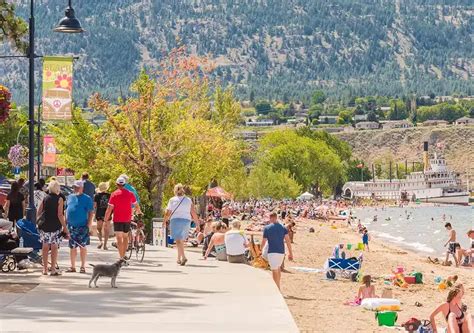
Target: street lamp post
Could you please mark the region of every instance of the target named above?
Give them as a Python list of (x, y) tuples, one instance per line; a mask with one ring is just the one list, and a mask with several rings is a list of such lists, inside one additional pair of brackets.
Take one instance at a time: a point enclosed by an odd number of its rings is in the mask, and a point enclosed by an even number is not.
[[(36, 209), (34, 203), (34, 185), (35, 179), (34, 174), (35, 144), (34, 140), (35, 134), (35, 123), (34, 100), (34, 74), (35, 46), (34, 42), (35, 34), (34, 1), (35, 0), (30, 0), (29, 34), (29, 44), (27, 57), (29, 58), (29, 94), (28, 123), (29, 132), (28, 141), (29, 156), (28, 173), (29, 180), (28, 185), (29, 195), (28, 206), (26, 210), (26, 216), (29, 221), (36, 221)], [(66, 9), (65, 16), (53, 31), (67, 33), (79, 33), (84, 31), (79, 21), (75, 17), (75, 13), (69, 0), (68, 2), (68, 6)]]

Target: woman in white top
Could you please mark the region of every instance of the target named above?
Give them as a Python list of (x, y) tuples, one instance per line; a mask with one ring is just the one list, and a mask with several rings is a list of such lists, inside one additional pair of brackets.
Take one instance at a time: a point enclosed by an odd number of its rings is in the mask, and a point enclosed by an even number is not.
[(245, 250), (249, 245), (247, 239), (244, 234), (240, 229), (241, 225), (240, 221), (234, 220), (231, 225), (232, 225), (232, 229), (228, 231), (225, 235), (225, 241), (227, 256), (227, 261), (230, 263), (247, 263), (245, 255)]
[(166, 226), (170, 221), (170, 233), (177, 246), (178, 256), (177, 263), (183, 267), (187, 261), (184, 251), (184, 244), (187, 239), (192, 219), (198, 224), (199, 219), (196, 213), (192, 200), (185, 195), (185, 190), (183, 184), (177, 184), (174, 188), (174, 192), (175, 196), (170, 199), (166, 211), (164, 218), (164, 222)]

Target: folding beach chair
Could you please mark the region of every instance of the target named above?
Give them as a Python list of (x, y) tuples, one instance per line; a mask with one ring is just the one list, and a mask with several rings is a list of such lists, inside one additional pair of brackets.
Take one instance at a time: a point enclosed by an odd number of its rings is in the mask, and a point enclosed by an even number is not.
[(332, 258), (328, 258), (328, 265), (327, 278), (335, 278), (337, 272), (341, 277), (350, 279), (355, 282), (357, 281), (357, 277), (360, 269), (362, 261), (361, 258), (357, 259), (348, 259)]

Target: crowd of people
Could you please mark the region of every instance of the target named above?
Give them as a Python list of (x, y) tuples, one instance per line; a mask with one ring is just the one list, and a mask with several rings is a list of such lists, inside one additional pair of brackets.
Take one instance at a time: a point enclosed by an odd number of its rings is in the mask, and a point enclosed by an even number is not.
[[(67, 240), (70, 254), (70, 265), (66, 272), (72, 273), (77, 272), (76, 262), (79, 251), (79, 273), (86, 273), (87, 248), (90, 244), (90, 237), (92, 233), (92, 224), (95, 216), (99, 241), (98, 248), (106, 250), (112, 221), (117, 248), (120, 258), (124, 258), (128, 245), (128, 232), (130, 231), (133, 214), (141, 214), (138, 194), (134, 188), (129, 182), (128, 176), (124, 174), (116, 179), (116, 190), (108, 194), (108, 183), (100, 183), (97, 188), (90, 180), (88, 173), (83, 173), (81, 179), (73, 182), (72, 187), (73, 192), (67, 196), (61, 192), (61, 185), (53, 176), (47, 185), (41, 178), (35, 185), (34, 198), (37, 219), (36, 223), (40, 241), (42, 245), (43, 275), (57, 276), (61, 274), (57, 264), (58, 250), (63, 240)], [(20, 180), (12, 183), (3, 208), (3, 214), (6, 219), (1, 219), (0, 232), (3, 236), (2, 241), (6, 239), (10, 244), (6, 251), (21, 245), (15, 226), (18, 221), (24, 218), (28, 193), (24, 193), (24, 180)]]

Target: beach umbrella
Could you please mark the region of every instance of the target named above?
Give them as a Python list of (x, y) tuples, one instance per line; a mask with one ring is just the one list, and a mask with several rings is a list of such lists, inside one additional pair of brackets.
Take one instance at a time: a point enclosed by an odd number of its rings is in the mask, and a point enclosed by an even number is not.
[(214, 187), (207, 190), (206, 195), (208, 197), (214, 197), (222, 199), (228, 200), (232, 199), (232, 194), (229, 193), (220, 187)]
[(314, 198), (314, 195), (308, 192), (306, 192), (302, 194), (296, 199), (303, 200), (310, 200)]

